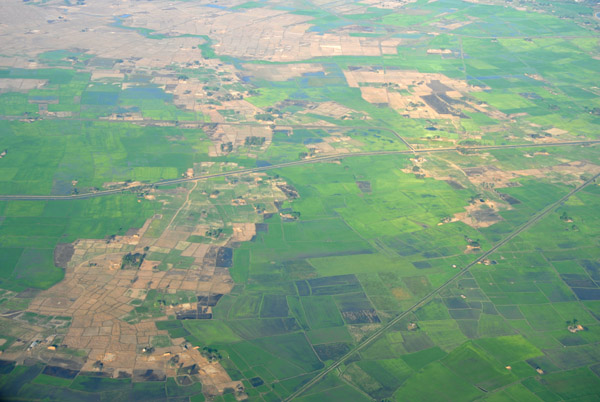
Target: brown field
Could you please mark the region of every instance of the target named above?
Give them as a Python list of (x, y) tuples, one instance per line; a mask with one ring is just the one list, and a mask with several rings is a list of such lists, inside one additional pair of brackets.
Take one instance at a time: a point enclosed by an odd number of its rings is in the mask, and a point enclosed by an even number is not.
[(432, 74), (406, 70), (388, 70), (368, 68), (358, 68), (343, 72), (350, 87), (360, 88), (363, 99), (374, 104), (389, 106), (405, 116), (412, 118), (458, 120), (462, 115), (461, 110), (473, 110), (474, 106), (470, 103), (461, 99), (470, 92), (483, 90), (468, 85), (466, 82), (449, 78), (441, 74)]
[(342, 119), (350, 118), (350, 116), (360, 114), (362, 119), (367, 119), (368, 116), (349, 108), (342, 105), (336, 102), (329, 101), (316, 104), (317, 105), (299, 113), (310, 113), (324, 116), (331, 117), (338, 119)]
[(28, 92), (29, 90), (43, 87), (47, 82), (47, 80), (35, 79), (30, 79), (0, 78), (0, 93), (7, 92)]
[[(177, 36), (184, 35), (209, 35), (216, 40), (215, 49), (218, 54), (254, 59), (277, 61), (297, 61), (315, 57), (335, 55), (371, 55), (394, 54), (401, 39), (359, 38), (350, 36), (344, 33), (321, 35), (315, 32), (309, 32), (311, 17), (291, 14), (285, 11), (266, 8), (249, 9), (236, 13), (200, 6), (192, 2), (169, 2), (165, 0), (144, 3), (131, 0), (120, 1), (112, 0), (109, 4), (91, 2), (82, 6), (73, 4), (65, 7), (63, 2), (54, 1), (41, 8), (28, 6), (22, 2), (10, 0), (0, 5), (0, 23), (15, 28), (14, 32), (3, 41), (3, 51), (7, 54), (22, 54), (25, 48), (29, 55), (34, 55), (53, 48), (57, 36), (61, 38), (63, 48), (87, 51), (103, 58), (124, 60), (121, 67), (160, 69), (167, 65), (193, 63), (202, 59), (197, 45), (203, 41), (199, 38)], [(123, 14), (131, 14), (123, 22), (124, 26), (152, 29), (154, 35), (166, 35), (160, 40), (143, 37), (134, 30), (126, 30), (107, 25), (107, 18)], [(339, 5), (339, 13), (361, 14), (368, 7), (393, 8), (402, 6), (404, 2), (369, 1), (368, 5)], [(1, 60), (1, 64), (13, 67), (31, 67), (27, 57), (19, 56), (12, 60)], [(230, 7), (243, 3), (243, 0), (222, 1), (223, 6)], [(27, 34), (13, 33), (21, 30)]]
[(566, 162), (558, 165), (535, 169), (516, 170), (514, 173), (521, 176), (532, 176), (538, 178), (549, 178), (557, 182), (573, 184), (579, 184), (583, 182), (582, 176), (586, 174), (593, 175), (600, 173), (600, 166), (584, 161), (575, 161), (571, 162)]
[(205, 126), (204, 130), (207, 134), (213, 143), (209, 150), (209, 156), (219, 156), (227, 153), (220, 147), (226, 143), (231, 142), (233, 146), (233, 150), (237, 150), (244, 145), (247, 137), (265, 137), (265, 142), (260, 148), (264, 150), (271, 144), (273, 133), (271, 127), (261, 126), (253, 126), (247, 125), (243, 126), (223, 125), (219, 125), (217, 126)]
[(256, 78), (264, 79), (274, 81), (285, 81), (289, 79), (303, 76), (303, 74), (309, 73), (324, 72), (323, 66), (319, 64), (310, 64), (308, 63), (304, 64), (277, 65), (244, 64), (243, 68)]
[(451, 221), (461, 221), (474, 228), (481, 228), (488, 227), (503, 220), (497, 211), (511, 208), (507, 203), (501, 203), (489, 200), (485, 200), (483, 203), (478, 200), (471, 204), (465, 207), (465, 212), (458, 213), (454, 215), (454, 219)]
[[(158, 378), (176, 375), (179, 366), (196, 364), (199, 369), (198, 378), (204, 384), (206, 394), (221, 394), (225, 388), (244, 389), (240, 381), (232, 381), (218, 362), (210, 362), (182, 338), (171, 339), (172, 346), (157, 347), (150, 354), (144, 351), (155, 337), (168, 336), (168, 332), (156, 328), (155, 321), (176, 318), (177, 314), (199, 311), (197, 303), (165, 304), (159, 308), (160, 314), (140, 315), (135, 311), (135, 306), (143, 302), (151, 290), (158, 290), (162, 295), (187, 294), (201, 296), (229, 293), (234, 285), (227, 267), (218, 264), (218, 251), (220, 247), (251, 240), (256, 233), (255, 223), (261, 219), (257, 213), (233, 220), (230, 235), (222, 234), (206, 243), (193, 243), (186, 240), (192, 235), (205, 236), (207, 231), (227, 224), (202, 213), (222, 202), (231, 205), (231, 200), (209, 196), (217, 191), (236, 189), (235, 181), (214, 183), (197, 182), (185, 189), (153, 190), (151, 195), (174, 208), (170, 215), (157, 215), (150, 219), (139, 229), (129, 231), (127, 235), (101, 239), (82, 239), (60, 248), (58, 257), (62, 266), (66, 267), (64, 280), (47, 290), (36, 293), (26, 311), (46, 316), (71, 317), (70, 326), (61, 321), (47, 323), (63, 328), (37, 346), (26, 351), (13, 348), (2, 357), (19, 361), (32, 356), (47, 361), (61, 357), (68, 366), (78, 370), (97, 371), (101, 361), (103, 371), (115, 377), (131, 374), (135, 380), (142, 380), (149, 369)], [(266, 212), (276, 212), (274, 201), (287, 199), (280, 188), (288, 185), (280, 179), (276, 181), (268, 180), (264, 173), (250, 175), (243, 185), (244, 191), (237, 199), (240, 205), (256, 201), (267, 205)], [(11, 320), (12, 334), (24, 337), (24, 346), (46, 333), (45, 327), (31, 325), (24, 321), (17, 325)], [(176, 250), (181, 251), (181, 256), (194, 259), (190, 267), (183, 269), (151, 259), (152, 253), (167, 254)], [(144, 260), (138, 268), (122, 267), (123, 256), (128, 253), (149, 253), (150, 257)], [(152, 234), (157, 223), (166, 227), (158, 236)], [(212, 164), (198, 166), (198, 170), (224, 168)], [(76, 358), (63, 354), (62, 350), (79, 350)], [(212, 306), (202, 306), (202, 313), (212, 313)], [(179, 361), (173, 365), (174, 355)], [(6, 318), (0, 317), (0, 326)], [(18, 318), (22, 312), (16, 312)]]

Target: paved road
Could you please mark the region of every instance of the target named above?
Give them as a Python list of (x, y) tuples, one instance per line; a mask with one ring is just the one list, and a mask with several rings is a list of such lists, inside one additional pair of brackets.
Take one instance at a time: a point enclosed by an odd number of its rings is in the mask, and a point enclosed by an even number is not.
[(133, 192), (152, 186), (170, 185), (175, 184), (199, 180), (260, 172), (287, 167), (332, 161), (352, 157), (387, 155), (420, 154), (450, 152), (456, 151), (460, 148), (475, 151), (507, 149), (566, 146), (583, 145), (590, 145), (600, 143), (600, 140), (591, 140), (587, 141), (579, 141), (559, 142), (543, 144), (526, 144), (456, 147), (386, 151), (381, 151), (361, 152), (324, 156), (288, 162), (261, 167), (241, 169), (212, 174), (175, 179), (166, 180), (153, 183), (147, 183), (140, 187), (125, 189), (104, 190), (95, 192), (69, 195), (0, 195), (0, 201), (13, 200), (66, 200), (87, 199), (116, 194)]
[[(360, 152), (355, 153), (325, 156), (302, 160), (288, 162), (261, 167), (242, 169), (212, 174), (169, 180), (146, 184), (142, 187), (168, 185), (206, 179), (259, 172), (292, 166), (324, 162), (352, 157), (384, 155), (418, 154), (451, 152), (456, 151), (460, 148), (475, 151), (527, 148), (535, 148), (563, 146), (590, 145), (600, 143), (600, 140), (558, 142), (552, 143), (479, 146), (423, 149), (415, 149), (393, 130), (376, 127), (368, 127), (392, 132), (403, 142), (408, 146), (409, 150)], [(470, 268), (486, 258), (515, 237), (539, 221), (560, 204), (596, 180), (600, 175), (598, 174), (557, 201), (542, 210), (528, 221), (475, 260), (458, 272), (447, 281), (424, 297), (408, 309), (391, 320), (389, 322), (360, 343), (351, 351), (325, 369), (287, 398), (287, 402), (299, 396), (344, 362), (354, 354), (363, 349), (409, 314), (426, 303), (441, 291), (470, 270)], [(92, 193), (60, 196), (46, 195), (0, 195), (0, 200), (65, 200), (84, 199), (129, 192), (136, 191), (136, 188), (125, 189), (105, 190)], [(315, 128), (334, 128), (327, 126), (311, 126)]]
[(352, 350), (325, 369), (283, 401), (289, 401), (299, 396), (331, 372), (337, 368), (353, 355), (367, 346), (409, 314), (424, 305), (440, 292), (466, 273), (475, 265), (488, 257), (496, 251), (521, 233), (537, 223), (562, 203), (581, 190), (590, 184), (594, 182), (600, 177), (599, 173), (558, 200), (544, 208), (535, 215), (529, 220), (472, 262), (463, 268), (443, 284), (421, 299), (408, 309), (397, 316), (360, 343)]

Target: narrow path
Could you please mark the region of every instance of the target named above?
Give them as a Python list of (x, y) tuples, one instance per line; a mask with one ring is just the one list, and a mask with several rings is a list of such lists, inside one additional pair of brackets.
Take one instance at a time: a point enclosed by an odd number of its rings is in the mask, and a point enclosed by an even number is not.
[(361, 342), (352, 350), (322, 371), (283, 401), (290, 401), (299, 396), (322, 379), (329, 373), (337, 368), (353, 355), (372, 343), (375, 340), (409, 314), (418, 308), (424, 305), (440, 292), (466, 273), (475, 265), (485, 259), (521, 233), (537, 223), (562, 203), (580, 191), (600, 177), (600, 172), (558, 200), (544, 208), (529, 220), (519, 227), (506, 237), (450, 278), (440, 286), (425, 296), (412, 306), (405, 311), (401, 313), (371, 335)]
[(179, 209), (175, 213), (163, 232), (164, 233), (166, 233), (171, 227), (171, 226), (176, 218), (179, 214), (188, 204), (190, 200), (189, 200), (192, 193), (196, 188), (198, 184), (198, 181), (195, 181), (193, 186), (188, 192), (185, 200)]

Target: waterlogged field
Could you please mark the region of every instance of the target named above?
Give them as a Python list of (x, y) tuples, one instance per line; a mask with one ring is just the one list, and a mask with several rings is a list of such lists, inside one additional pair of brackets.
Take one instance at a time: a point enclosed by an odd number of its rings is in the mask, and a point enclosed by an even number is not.
[(597, 80), (600, 25), (595, 2), (418, 1), (317, 3), (231, 0), (204, 5), (187, 2), (138, 4), (11, 0), (0, 7), (5, 44), (0, 67), (0, 400), (85, 400), (270, 401), (594, 400), (600, 398), (600, 357), (599, 150), (600, 105)]

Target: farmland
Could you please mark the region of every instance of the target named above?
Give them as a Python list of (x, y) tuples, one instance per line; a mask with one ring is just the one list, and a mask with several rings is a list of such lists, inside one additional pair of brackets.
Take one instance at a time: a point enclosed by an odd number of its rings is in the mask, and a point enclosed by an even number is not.
[(0, 63), (0, 400), (71, 400), (283, 401), (592, 400), (600, 398), (600, 137), (600, 58), (598, 5), (591, 1), (344, 0), (336, 2), (219, 0), (215, 2), (170, 1), (8, 0), (0, 4), (0, 31), (3, 41)]

